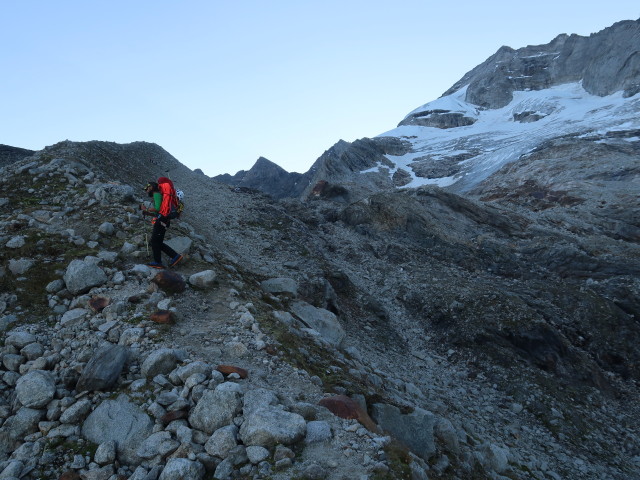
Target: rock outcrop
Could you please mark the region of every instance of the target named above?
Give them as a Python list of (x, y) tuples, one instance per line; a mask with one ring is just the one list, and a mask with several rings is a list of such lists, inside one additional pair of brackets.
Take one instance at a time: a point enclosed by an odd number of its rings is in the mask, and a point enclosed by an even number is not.
[(581, 82), (587, 92), (600, 96), (605, 96), (621, 90), (629, 98), (640, 92), (640, 20), (619, 22), (588, 37), (562, 34), (546, 45), (528, 46), (517, 50), (504, 46), (483, 63), (469, 72), (443, 95), (454, 93), (464, 86), (469, 85), (465, 98), (468, 102), (484, 108), (500, 108), (510, 103), (516, 90), (540, 90), (565, 83)]

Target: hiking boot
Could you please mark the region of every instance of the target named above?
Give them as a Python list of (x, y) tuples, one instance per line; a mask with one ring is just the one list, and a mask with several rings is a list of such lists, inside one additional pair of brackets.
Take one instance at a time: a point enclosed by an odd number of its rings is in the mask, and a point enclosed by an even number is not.
[(184, 258), (183, 255), (179, 254), (172, 259), (171, 260), (169, 266), (172, 267), (173, 267), (179, 263)]
[(164, 267), (162, 263), (154, 262), (149, 262), (151, 263), (147, 263), (146, 266), (156, 269), (164, 269)]

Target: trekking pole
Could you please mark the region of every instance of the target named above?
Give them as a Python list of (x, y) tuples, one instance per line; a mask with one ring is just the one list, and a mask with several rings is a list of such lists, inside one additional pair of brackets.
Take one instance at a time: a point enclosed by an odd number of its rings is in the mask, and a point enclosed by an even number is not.
[(148, 257), (149, 255), (149, 248), (148, 239), (148, 235), (149, 234), (145, 233), (145, 243), (147, 254)]

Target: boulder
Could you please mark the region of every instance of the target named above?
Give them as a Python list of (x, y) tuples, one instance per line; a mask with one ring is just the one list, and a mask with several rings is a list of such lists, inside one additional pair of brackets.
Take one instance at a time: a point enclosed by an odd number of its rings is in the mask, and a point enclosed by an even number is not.
[(434, 429), (437, 422), (437, 417), (432, 413), (417, 407), (411, 414), (403, 414), (396, 406), (385, 404), (374, 404), (372, 414), (374, 419), (382, 430), (390, 433), (408, 447), (413, 453), (427, 461), (436, 453)]
[(6, 337), (5, 341), (5, 345), (10, 345), (16, 347), (17, 349), (21, 349), (28, 345), (37, 341), (36, 336), (28, 332), (22, 331), (12, 332)]
[(10, 259), (8, 266), (10, 272), (15, 276), (19, 276), (24, 274), (33, 266), (35, 262), (29, 259), (22, 258), (20, 259)]
[(30, 408), (41, 408), (46, 406), (54, 398), (56, 390), (55, 380), (53, 376), (50, 372), (39, 370), (34, 370), (21, 377), (17, 382), (15, 389), (17, 398), (23, 406)]
[(315, 307), (303, 301), (296, 301), (291, 306), (291, 312), (295, 315), (305, 324), (309, 327), (315, 330), (330, 344), (339, 348), (346, 335), (345, 331), (339, 322), (335, 314), (327, 310)]
[(143, 441), (136, 451), (136, 453), (140, 458), (149, 459), (159, 456), (163, 458), (167, 456), (179, 448), (180, 443), (172, 438), (171, 433), (167, 431), (160, 431), (151, 435)]
[(141, 367), (141, 372), (144, 377), (148, 378), (152, 378), (159, 374), (168, 374), (175, 369), (178, 362), (178, 359), (174, 349), (162, 348), (151, 353), (144, 361)]
[(194, 461), (184, 458), (172, 458), (167, 463), (158, 480), (182, 480), (186, 479), (195, 480), (201, 480), (205, 474), (205, 468), (200, 462)]
[(165, 241), (165, 243), (175, 250), (178, 254), (184, 254), (188, 252), (191, 248), (193, 242), (191, 238), (182, 236), (173, 237)]
[(129, 357), (129, 352), (126, 347), (119, 345), (113, 345), (109, 344), (99, 350), (87, 364), (84, 369), (77, 383), (76, 388), (77, 392), (100, 390), (107, 390), (115, 385)]
[(274, 294), (288, 294), (295, 297), (297, 295), (298, 285), (296, 281), (290, 278), (274, 278), (261, 282), (261, 288), (266, 292)]
[(107, 282), (108, 278), (104, 272), (99, 266), (92, 262), (75, 259), (70, 263), (63, 277), (67, 288), (71, 293), (75, 295), (89, 291), (92, 287), (100, 286)]
[(266, 447), (271, 447), (279, 444), (290, 445), (295, 443), (303, 439), (306, 433), (306, 422), (302, 416), (273, 407), (261, 407), (245, 415), (244, 420), (240, 429), (240, 438), (245, 446), (255, 445)]
[(331, 428), (328, 422), (324, 421), (311, 421), (307, 423), (307, 430), (305, 440), (304, 440), (306, 444), (318, 443), (330, 440), (332, 437), (332, 433)]
[(140, 444), (152, 434), (153, 420), (137, 406), (129, 402), (125, 395), (121, 395), (117, 400), (107, 400), (103, 402), (91, 413), (82, 426), (82, 435), (88, 440), (98, 445), (110, 441), (115, 441), (118, 456), (124, 463), (138, 465), (142, 459), (135, 453)]
[(222, 427), (226, 426), (232, 423), (233, 419), (240, 411), (242, 404), (240, 392), (227, 388), (222, 384), (217, 386), (215, 390), (206, 390), (196, 405), (192, 410), (189, 416), (189, 422), (195, 428), (210, 434)]
[(212, 270), (207, 270), (193, 274), (189, 278), (189, 283), (195, 287), (204, 289), (209, 287), (213, 285), (216, 279), (216, 273)]
[(237, 446), (238, 428), (234, 425), (227, 425), (216, 430), (211, 436), (204, 446), (205, 450), (211, 455), (222, 459), (226, 458), (232, 449)]

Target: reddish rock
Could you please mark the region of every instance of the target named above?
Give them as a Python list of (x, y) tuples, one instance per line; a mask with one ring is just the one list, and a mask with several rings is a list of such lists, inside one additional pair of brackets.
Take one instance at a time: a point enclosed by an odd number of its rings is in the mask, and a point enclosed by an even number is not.
[(337, 396), (327, 397), (320, 400), (319, 405), (325, 407), (335, 415), (341, 418), (350, 419), (356, 419), (369, 430), (376, 433), (378, 430), (376, 425), (365, 410), (361, 406), (359, 403), (347, 396), (343, 395), (335, 395)]
[(265, 352), (270, 355), (274, 356), (278, 354), (278, 347), (272, 344), (267, 344), (265, 348)]
[(77, 472), (70, 470), (65, 472), (59, 477), (59, 480), (81, 480), (80, 476)]
[(163, 324), (169, 324), (171, 325), (176, 323), (176, 317), (173, 311), (167, 310), (158, 310), (150, 316), (150, 320), (156, 323)]
[(88, 303), (94, 312), (99, 313), (107, 306), (111, 303), (111, 299), (107, 297), (101, 296), (95, 296), (90, 299)]
[(244, 379), (248, 377), (248, 372), (247, 370), (242, 368), (229, 365), (218, 365), (216, 368), (217, 370), (225, 375), (228, 375), (232, 373), (237, 373), (240, 377)]
[(175, 272), (167, 270), (164, 270), (155, 275), (155, 277), (151, 280), (161, 289), (167, 293), (171, 294), (175, 293), (179, 293), (183, 292), (186, 288), (186, 283), (183, 277), (179, 274)]
[(138, 304), (142, 302), (142, 298), (143, 299), (141, 295), (133, 295), (129, 297), (128, 297), (127, 301), (130, 303), (134, 304)]
[(160, 419), (163, 424), (167, 425), (173, 421), (175, 420), (184, 419), (188, 417), (188, 412), (184, 410), (178, 410), (174, 411), (170, 411), (163, 415)]

